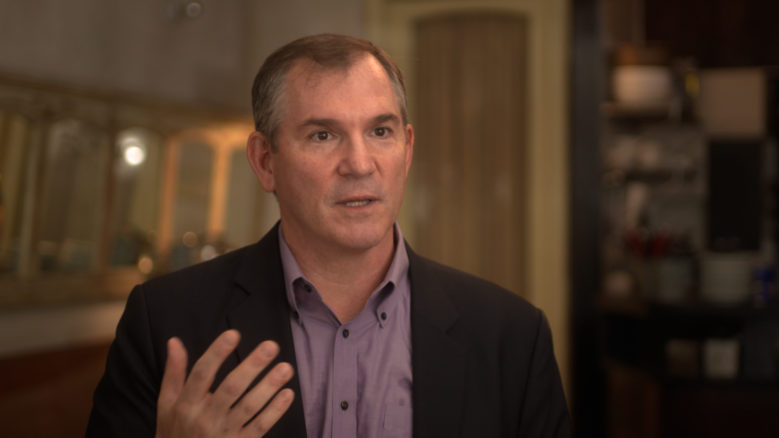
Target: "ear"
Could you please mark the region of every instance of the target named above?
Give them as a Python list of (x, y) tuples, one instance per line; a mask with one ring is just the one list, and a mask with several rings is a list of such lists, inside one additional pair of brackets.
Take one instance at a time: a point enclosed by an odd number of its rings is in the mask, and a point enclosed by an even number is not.
[(413, 126), (409, 123), (406, 127), (406, 137), (405, 166), (406, 176), (408, 176), (411, 163), (412, 163), (413, 154), (414, 138), (414, 133)]
[(255, 131), (250, 134), (247, 143), (247, 158), (256, 176), (264, 190), (270, 193), (275, 191), (275, 179), (273, 171), (273, 156), (269, 139), (262, 133)]

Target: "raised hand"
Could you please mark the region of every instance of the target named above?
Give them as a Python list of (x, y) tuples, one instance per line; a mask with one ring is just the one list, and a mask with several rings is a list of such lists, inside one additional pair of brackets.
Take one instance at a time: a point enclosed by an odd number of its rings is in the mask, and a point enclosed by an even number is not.
[(291, 389), (278, 390), (292, 377), (294, 371), (289, 363), (278, 363), (255, 387), (241, 397), (259, 373), (265, 369), (280, 351), (278, 345), (272, 341), (263, 341), (230, 373), (213, 393), (209, 391), (217, 371), (228, 356), (238, 344), (240, 336), (236, 330), (228, 330), (220, 335), (194, 365), (188, 378), (186, 374), (187, 354), (185, 347), (178, 338), (171, 338), (168, 342), (168, 355), (158, 400), (156, 438), (199, 437), (257, 437), (265, 435), (291, 405), (294, 395)]

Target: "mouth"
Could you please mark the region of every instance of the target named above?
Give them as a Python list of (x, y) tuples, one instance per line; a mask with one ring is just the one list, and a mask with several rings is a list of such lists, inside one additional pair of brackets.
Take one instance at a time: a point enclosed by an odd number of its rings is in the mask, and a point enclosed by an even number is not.
[(358, 201), (348, 201), (342, 204), (349, 207), (358, 207), (366, 205), (373, 201), (370, 200), (362, 200)]
[(351, 198), (338, 202), (338, 204), (344, 206), (353, 208), (362, 207), (366, 206), (373, 203), (377, 201), (377, 198), (365, 197), (358, 197), (354, 198)]

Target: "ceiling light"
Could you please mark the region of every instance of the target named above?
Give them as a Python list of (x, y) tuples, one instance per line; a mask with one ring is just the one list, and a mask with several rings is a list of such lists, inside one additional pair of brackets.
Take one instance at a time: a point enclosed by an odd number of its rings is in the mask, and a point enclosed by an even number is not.
[(123, 157), (126, 163), (132, 166), (137, 166), (141, 164), (145, 161), (146, 156), (146, 152), (144, 147), (139, 144), (135, 143), (124, 145), (123, 150)]

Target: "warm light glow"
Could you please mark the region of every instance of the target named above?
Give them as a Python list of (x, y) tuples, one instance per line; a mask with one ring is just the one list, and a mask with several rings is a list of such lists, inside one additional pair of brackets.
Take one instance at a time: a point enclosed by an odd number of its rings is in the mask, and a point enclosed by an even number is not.
[(212, 259), (218, 255), (218, 253), (215, 247), (211, 245), (207, 244), (202, 247), (200, 257), (201, 255), (201, 260), (208, 260)]
[(146, 153), (144, 148), (137, 144), (130, 144), (126, 146), (125, 145), (123, 153), (124, 159), (129, 165), (133, 166), (137, 166), (144, 162), (146, 157)]
[(184, 7), (184, 12), (187, 18), (197, 18), (202, 14), (203, 10), (203, 4), (199, 1), (189, 1)]
[(193, 248), (198, 244), (198, 240), (197, 236), (194, 232), (190, 231), (188, 231), (183, 234), (182, 238), (182, 242), (186, 247)]
[(138, 261), (137, 267), (141, 273), (147, 275), (151, 273), (154, 267), (154, 263), (151, 257), (144, 255)]

